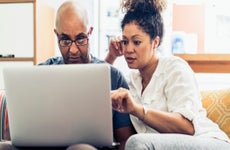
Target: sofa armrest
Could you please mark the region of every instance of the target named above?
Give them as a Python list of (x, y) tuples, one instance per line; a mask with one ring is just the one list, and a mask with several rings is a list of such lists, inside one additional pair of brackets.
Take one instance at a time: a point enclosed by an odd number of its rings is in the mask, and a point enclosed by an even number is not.
[(8, 117), (8, 113), (6, 105), (6, 98), (4, 90), (0, 90), (0, 137), (1, 141), (4, 140), (10, 140), (9, 126)]

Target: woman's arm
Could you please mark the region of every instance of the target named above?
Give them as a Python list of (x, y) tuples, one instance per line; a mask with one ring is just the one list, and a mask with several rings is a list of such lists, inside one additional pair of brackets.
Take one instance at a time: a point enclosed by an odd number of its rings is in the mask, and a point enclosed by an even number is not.
[(178, 133), (192, 135), (195, 133), (194, 128), (192, 122), (187, 119), (180, 114), (181, 113), (170, 112), (166, 112), (153, 109), (149, 108), (145, 108), (142, 106), (138, 106), (140, 107), (136, 107), (134, 112), (133, 115), (137, 117), (141, 120), (146, 124), (152, 128), (156, 130), (161, 133)]
[(192, 122), (183, 117), (181, 114), (172, 112), (167, 112), (156, 110), (152, 108), (144, 109), (144, 107), (140, 104), (135, 103), (132, 99), (131, 95), (127, 89), (120, 88), (111, 92), (112, 104), (113, 109), (124, 113), (128, 113), (134, 116), (135, 116), (141, 120), (146, 124), (159, 132), (164, 133), (177, 133), (193, 135), (195, 131)]

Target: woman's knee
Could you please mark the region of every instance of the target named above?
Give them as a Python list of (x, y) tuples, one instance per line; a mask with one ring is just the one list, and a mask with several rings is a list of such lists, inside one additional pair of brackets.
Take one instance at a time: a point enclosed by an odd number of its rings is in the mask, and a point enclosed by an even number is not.
[(154, 146), (153, 148), (152, 144), (150, 144), (146, 138), (145, 134), (135, 134), (137, 135), (132, 135), (127, 141), (125, 147), (126, 150), (147, 150), (149, 149), (154, 150)]
[(70, 146), (66, 149), (69, 150), (98, 150), (96, 148), (88, 144), (75, 144)]

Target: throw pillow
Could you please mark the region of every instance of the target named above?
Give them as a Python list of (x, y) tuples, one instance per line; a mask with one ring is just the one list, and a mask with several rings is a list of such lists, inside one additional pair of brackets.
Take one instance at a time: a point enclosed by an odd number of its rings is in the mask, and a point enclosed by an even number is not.
[(207, 116), (213, 121), (219, 125), (219, 126), (228, 136), (230, 139), (230, 88), (225, 88), (227, 89), (209, 90), (205, 91), (201, 91), (203, 107), (206, 108), (207, 112)]

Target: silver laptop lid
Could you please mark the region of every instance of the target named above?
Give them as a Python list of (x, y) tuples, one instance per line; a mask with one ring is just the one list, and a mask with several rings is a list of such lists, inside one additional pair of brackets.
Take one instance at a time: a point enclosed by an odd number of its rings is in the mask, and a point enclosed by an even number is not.
[(110, 67), (105, 64), (79, 64), (77, 65), (33, 66), (29, 67), (12, 67), (4, 68), (3, 72), (7, 99), (7, 104), (9, 116), (9, 121), (12, 143), (17, 146), (67, 146), (76, 143), (88, 143), (97, 146), (106, 146), (111, 145), (113, 141), (112, 120), (112, 112), (110, 96), (110, 90), (111, 86), (110, 79)]

